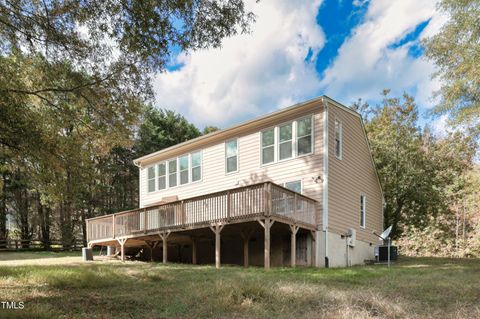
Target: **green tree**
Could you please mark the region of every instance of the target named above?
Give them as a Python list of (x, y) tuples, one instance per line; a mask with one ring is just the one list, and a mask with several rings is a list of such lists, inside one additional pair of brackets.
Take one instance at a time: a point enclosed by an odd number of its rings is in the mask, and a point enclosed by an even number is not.
[(203, 135), (209, 134), (210, 133), (215, 132), (220, 130), (220, 128), (216, 126), (209, 125), (209, 126), (204, 127), (203, 131), (202, 132)]
[(480, 2), (476, 0), (441, 0), (438, 6), (449, 18), (438, 34), (426, 40), (425, 45), (426, 49), (425, 54), (439, 67), (436, 75), (441, 80), (442, 85), (438, 93), (440, 97), (440, 102), (434, 110), (436, 114), (442, 114), (449, 113), (454, 124), (465, 124), (475, 127), (478, 134), (480, 127)]
[[(384, 191), (385, 201), (384, 218), (385, 226), (393, 225), (393, 238), (398, 238), (411, 227), (426, 227), (438, 214), (448, 212), (455, 198), (453, 195), (456, 178), (471, 166), (476, 147), (473, 139), (460, 133), (456, 133), (444, 139), (439, 139), (430, 134), (428, 129), (422, 130), (418, 125), (418, 111), (414, 99), (406, 94), (401, 98), (392, 98), (388, 96), (390, 90), (384, 90), (383, 95), (383, 104), (376, 106), (371, 106), (360, 101), (354, 104), (353, 108), (361, 112), (364, 116), (365, 125), (371, 145), (374, 158)], [(452, 190), (452, 194), (448, 194), (449, 186)]]
[(180, 143), (197, 137), (201, 135), (200, 131), (192, 124), (187, 121), (184, 117), (172, 111), (164, 110), (159, 110), (150, 106), (145, 109), (143, 119), (138, 132), (138, 140), (135, 147), (136, 155), (139, 157)]
[[(25, 167), (33, 192), (40, 199), (32, 201), (21, 213), (31, 213), (36, 202), (44, 222), (49, 222), (50, 208), (57, 219), (64, 245), (70, 245), (77, 229), (78, 220), (95, 212), (90, 212), (92, 203), (98, 204), (98, 200), (86, 195), (103, 178), (95, 164), (101, 163), (114, 147), (132, 147), (133, 132), (137, 126), (144, 102), (152, 98), (149, 75), (163, 71), (172, 49), (185, 51), (220, 46), (222, 39), (240, 32), (247, 32), (249, 23), (253, 22), (253, 15), (245, 10), (242, 0), (215, 1), (130, 2), (113, 0), (99, 2), (45, 1), (14, 1), (0, 2), (0, 145), (12, 159), (11, 164)], [(4, 223), (5, 202), (9, 195), (1, 193), (0, 227)], [(125, 207), (128, 200), (116, 198), (112, 206)], [(45, 236), (51, 231), (43, 224)], [(117, 175), (113, 179), (115, 183), (122, 178)], [(2, 173), (2, 184), (6, 176)]]

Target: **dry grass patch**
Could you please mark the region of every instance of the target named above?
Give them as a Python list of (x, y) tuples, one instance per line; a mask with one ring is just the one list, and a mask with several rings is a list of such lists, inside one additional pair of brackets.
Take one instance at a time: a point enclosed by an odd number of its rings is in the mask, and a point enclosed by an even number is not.
[(480, 295), (480, 268), (479, 261), (438, 259), (404, 259), (391, 269), (375, 266), (344, 269), (278, 268), (266, 272), (260, 268), (223, 267), (219, 271), (210, 266), (167, 265), (137, 262), (101, 262), (52, 265), (0, 266), (0, 300), (25, 300), (25, 310), (9, 312), (0, 310), (0, 318), (241, 318), (437, 318), (480, 317), (479, 303)]

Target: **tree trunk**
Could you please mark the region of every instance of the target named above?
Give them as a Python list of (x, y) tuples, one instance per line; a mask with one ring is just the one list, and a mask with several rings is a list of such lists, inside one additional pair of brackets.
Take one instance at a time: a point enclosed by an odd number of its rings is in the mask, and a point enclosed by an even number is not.
[(40, 196), (38, 194), (38, 213), (40, 225), (40, 234), (44, 250), (50, 250), (50, 245), (51, 243), (50, 238), (51, 210), (49, 207), (43, 206), (40, 200)]
[(70, 250), (72, 246), (73, 240), (73, 235), (72, 216), (71, 209), (72, 209), (71, 205), (68, 200), (63, 200), (60, 206), (60, 220), (61, 238), (62, 246), (64, 250)]
[(6, 175), (4, 172), (2, 175), (2, 191), (0, 195), (0, 248), (6, 248), (6, 242), (8, 234), (7, 233), (7, 215), (6, 194)]
[(27, 189), (19, 189), (17, 192), (17, 203), (18, 225), (20, 229), (21, 241), (22, 239), (21, 248), (30, 248), (30, 242), (32, 235), (32, 230), (29, 221), (29, 202), (28, 193)]

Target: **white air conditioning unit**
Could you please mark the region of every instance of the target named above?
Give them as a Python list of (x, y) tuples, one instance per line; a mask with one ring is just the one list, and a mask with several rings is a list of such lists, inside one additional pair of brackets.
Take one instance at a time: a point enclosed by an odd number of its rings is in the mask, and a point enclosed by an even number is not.
[(355, 247), (356, 239), (356, 230), (352, 228), (351, 228), (347, 230), (348, 241), (347, 239), (348, 246), (353, 247)]

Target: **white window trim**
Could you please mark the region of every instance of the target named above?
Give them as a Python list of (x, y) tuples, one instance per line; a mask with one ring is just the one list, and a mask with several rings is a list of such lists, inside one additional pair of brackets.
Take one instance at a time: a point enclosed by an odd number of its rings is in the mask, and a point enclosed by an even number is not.
[[(237, 137), (226, 140), (224, 143), (224, 159), (225, 171), (225, 175), (229, 175), (234, 174), (239, 172), (239, 165), (240, 167), (239, 158), (239, 145), (238, 141), (239, 141), (238, 137)], [(227, 143), (235, 140), (236, 142), (236, 155), (235, 155), (237, 159), (236, 163), (237, 163), (235, 171), (228, 172), (227, 170), (228, 168), (227, 163), (227, 159), (233, 157), (235, 156), (233, 156), (227, 157)]]
[[(178, 157), (176, 158), (172, 158), (166, 161), (168, 163), (167, 167), (168, 185), (167, 189), (175, 188), (179, 186), (179, 168)], [(170, 173), (170, 162), (171, 162), (175, 161), (176, 163), (176, 169), (175, 173), (176, 177), (176, 184), (175, 186), (171, 186), (170, 183), (170, 175), (174, 173)]]
[[(178, 186), (182, 186), (190, 184), (191, 182), (190, 170), (191, 166), (191, 157), (190, 153), (186, 153), (188, 154), (184, 154), (177, 157), (178, 162), (177, 165), (177, 171), (178, 179), (177, 184)], [(187, 169), (185, 170), (181, 170), (180, 161), (180, 159), (183, 157), (187, 157)], [(182, 184), (181, 181), (181, 173), (185, 171), (187, 171), (188, 175), (187, 178), (187, 182)]]
[[(267, 128), (259, 132), (260, 150), (260, 167), (265, 167), (271, 165), (288, 161), (307, 156), (313, 155), (315, 151), (315, 123), (314, 114), (310, 114), (290, 121), (284, 122)], [(297, 129), (298, 121), (306, 118), (311, 118), (311, 151), (302, 155), (298, 155), (297, 142)], [(279, 160), (279, 127), (288, 123), (292, 123), (292, 152), (293, 156), (285, 159)], [(263, 153), (262, 136), (263, 132), (267, 131), (273, 128), (274, 130), (274, 161), (267, 163), (263, 164)]]
[[(146, 167), (146, 178), (147, 182), (146, 184), (147, 190), (147, 194), (151, 194), (156, 192), (158, 190), (157, 183), (158, 183), (157, 178), (157, 165), (156, 163)], [(154, 176), (153, 178), (149, 178), (148, 173), (150, 168), (152, 168), (153, 166), (154, 172)], [(149, 181), (153, 179), (154, 181), (154, 188), (151, 192), (149, 189)]]
[[(203, 181), (203, 164), (204, 166), (203, 157), (203, 149), (195, 151), (172, 158), (160, 161), (149, 165), (145, 167), (146, 190), (148, 195), (175, 188), (185, 186)], [(197, 181), (192, 181), (192, 154), (199, 153), (201, 154), (200, 170), (201, 178)], [(188, 177), (189, 175), (188, 183), (180, 184), (180, 157), (184, 156), (188, 156)], [(165, 164), (166, 176), (166, 187), (163, 189), (159, 189), (159, 185), (158, 181), (159, 177), (158, 165)], [(155, 177), (155, 190), (150, 192), (148, 190), (148, 170), (150, 167), (154, 167)], [(176, 186), (170, 186), (170, 174), (169, 170), (170, 162), (173, 162), (174, 160), (177, 166), (175, 174)], [(141, 180), (143, 178), (140, 176)]]
[[(260, 165), (262, 166), (266, 166), (271, 165), (276, 163), (277, 153), (276, 142), (277, 144), (277, 127), (273, 126), (268, 128), (261, 131), (260, 132), (260, 137), (259, 135), (260, 143)], [(273, 161), (268, 163), (263, 164), (263, 149), (265, 148), (262, 143), (262, 135), (264, 134), (262, 133), (273, 129), (274, 143), (266, 147), (273, 147), (274, 152)]]
[[(168, 187), (168, 176), (167, 165), (167, 161), (163, 161), (155, 164), (156, 180), (156, 191), (162, 191), (167, 189)], [(164, 164), (165, 166), (165, 188), (161, 189), (159, 187), (159, 177), (160, 179), (159, 170), (159, 166), (161, 165)]]
[[(296, 157), (296, 140), (295, 136), (296, 124), (296, 120), (295, 120), (283, 123), (277, 125), (276, 135), (277, 133), (276, 144), (273, 146), (277, 148), (277, 150), (276, 154), (277, 154), (276, 162), (282, 162), (290, 160)], [(288, 126), (286, 125), (291, 125), (292, 129), (290, 143), (291, 141), (292, 147), (291, 156), (287, 158), (283, 159), (280, 159), (280, 144), (288, 142), (288, 141), (281, 142), (280, 139), (280, 127), (284, 126)]]
[[(190, 163), (190, 183), (195, 183), (202, 182), (203, 178), (203, 151), (201, 150), (197, 151), (196, 151), (189, 153)], [(193, 156), (192, 155), (196, 153), (200, 153), (201, 160), (200, 161), (200, 166), (194, 166), (196, 167), (200, 167), (200, 179), (196, 181), (193, 181), (193, 169), (192, 160)]]
[[(314, 115), (308, 115), (295, 120), (296, 124), (295, 137), (295, 141), (296, 145), (295, 150), (296, 157), (301, 157), (311, 155), (314, 153), (314, 141), (315, 143), (314, 134)], [(311, 132), (310, 136), (311, 144), (311, 149), (309, 153), (298, 155), (298, 139), (304, 137), (309, 135), (305, 135), (301, 137), (298, 136), (298, 129), (297, 131), (298, 126), (298, 122), (306, 118), (310, 118), (311, 124)]]
[[(367, 197), (365, 194), (361, 194), (360, 196), (361, 200), (360, 198), (361, 202), (363, 197), (363, 204), (361, 208), (361, 212), (360, 227), (364, 229), (366, 228), (366, 217), (367, 201)], [(363, 217), (363, 226), (361, 223)], [(361, 203), (362, 205), (362, 202)]]
[[(335, 157), (340, 160), (344, 159), (343, 158), (343, 125), (342, 121), (337, 118), (335, 118), (334, 123), (334, 145)], [(340, 152), (339, 156), (337, 153), (336, 146), (336, 139), (337, 141), (336, 132), (337, 134), (336, 130), (337, 124), (336, 126), (337, 121), (339, 124), (340, 134), (339, 138), (340, 144)]]

